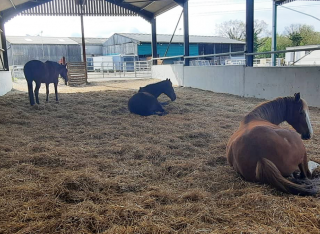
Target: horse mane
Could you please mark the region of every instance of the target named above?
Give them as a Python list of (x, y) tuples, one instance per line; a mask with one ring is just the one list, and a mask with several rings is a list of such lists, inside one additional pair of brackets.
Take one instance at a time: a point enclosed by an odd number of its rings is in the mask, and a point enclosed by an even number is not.
[(51, 61), (47, 60), (45, 63), (48, 64), (56, 66), (61, 64), (58, 63), (53, 61)]
[(153, 84), (145, 85), (147, 86), (143, 87), (143, 89), (146, 88), (152, 88), (160, 84), (163, 84), (169, 80), (164, 80)]
[(246, 124), (255, 119), (259, 119), (266, 120), (277, 125), (286, 120), (286, 116), (288, 111), (291, 107), (294, 102), (294, 97), (280, 97), (274, 100), (265, 102), (259, 105), (246, 115), (243, 120), (242, 123)]

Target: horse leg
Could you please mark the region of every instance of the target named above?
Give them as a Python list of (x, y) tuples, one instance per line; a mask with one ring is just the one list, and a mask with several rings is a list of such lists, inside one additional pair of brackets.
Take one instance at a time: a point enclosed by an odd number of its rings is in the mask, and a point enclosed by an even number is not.
[(308, 167), (307, 157), (306, 153), (303, 159), (303, 162), (298, 165), (300, 170), (300, 178), (303, 179), (307, 178), (311, 178), (311, 176), (312, 176), (310, 171)]
[(159, 102), (156, 103), (156, 108), (154, 109), (157, 109), (153, 112), (156, 114), (159, 112), (161, 112), (157, 115), (162, 116), (168, 114), (163, 108)]
[(33, 86), (32, 81), (30, 82), (28, 82), (28, 90), (30, 105), (33, 106), (35, 104), (33, 90)]
[(46, 83), (46, 102), (48, 102), (49, 90), (49, 83)]
[(35, 91), (36, 103), (39, 104), (39, 96), (38, 98), (39, 94), (39, 90), (41, 86), (41, 83), (39, 82), (37, 83), (36, 84), (35, 90), (34, 93)]
[(170, 103), (168, 102), (164, 102), (160, 103), (162, 106), (168, 105)]
[(57, 87), (58, 83), (54, 83), (55, 93), (56, 98), (56, 102), (60, 102), (58, 100), (58, 94)]

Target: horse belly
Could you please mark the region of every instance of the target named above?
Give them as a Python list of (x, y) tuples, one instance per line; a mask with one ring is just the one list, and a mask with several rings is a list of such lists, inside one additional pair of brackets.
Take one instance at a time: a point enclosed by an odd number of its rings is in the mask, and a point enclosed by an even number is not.
[(248, 181), (255, 181), (255, 171), (257, 163), (261, 158), (266, 158), (273, 162), (279, 170), (283, 176), (288, 176), (296, 170), (298, 169), (298, 165), (302, 162), (305, 154), (305, 149), (302, 141), (298, 136), (298, 134), (290, 132), (285, 132), (289, 130), (280, 129), (278, 130), (259, 126), (249, 130), (240, 132), (231, 143), (229, 147), (232, 149), (232, 155), (228, 155), (228, 158), (232, 157), (232, 160), (228, 159), (229, 163), (231, 161), (235, 170), (244, 176)]

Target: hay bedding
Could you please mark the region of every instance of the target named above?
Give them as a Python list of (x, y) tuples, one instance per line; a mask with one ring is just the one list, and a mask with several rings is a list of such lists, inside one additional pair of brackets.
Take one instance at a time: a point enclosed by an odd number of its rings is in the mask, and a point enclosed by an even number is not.
[[(128, 99), (138, 87), (154, 81), (113, 82), (102, 84), (92, 84), (87, 87), (72, 88), (60, 86), (60, 104), (55, 104), (52, 93), (49, 99), (50, 103), (44, 103), (45, 98), (44, 93), (40, 95), (41, 106), (30, 107), (26, 93), (17, 91), (0, 98), (0, 158), (0, 233), (241, 233), (320, 233), (320, 203), (318, 198), (292, 196), (278, 192), (268, 186), (244, 182), (229, 166), (225, 158), (225, 148), (228, 138), (238, 126), (241, 117), (262, 100), (238, 97), (186, 88), (176, 88), (177, 100), (166, 107), (170, 114), (162, 117), (157, 116), (141, 117), (128, 113), (127, 106)], [(320, 113), (319, 109), (311, 108), (311, 117), (314, 124), (315, 136), (311, 141), (305, 141), (311, 159), (320, 162), (319, 133)], [(160, 96), (161, 101), (167, 101), (166, 97)]]

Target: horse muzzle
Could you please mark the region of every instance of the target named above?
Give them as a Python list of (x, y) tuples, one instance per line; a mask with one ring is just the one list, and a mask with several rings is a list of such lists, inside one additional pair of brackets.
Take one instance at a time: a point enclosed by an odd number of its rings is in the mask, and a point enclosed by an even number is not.
[(301, 135), (301, 138), (304, 140), (309, 140), (311, 137), (310, 133), (305, 134)]
[(176, 96), (175, 96), (171, 98), (171, 101), (175, 101), (176, 100)]

